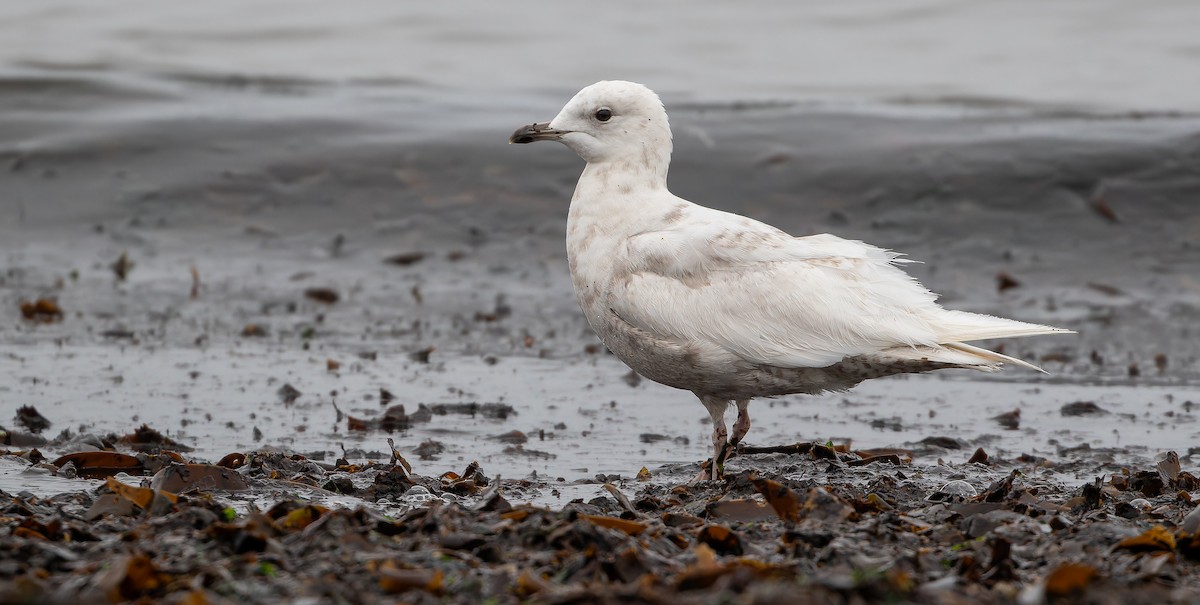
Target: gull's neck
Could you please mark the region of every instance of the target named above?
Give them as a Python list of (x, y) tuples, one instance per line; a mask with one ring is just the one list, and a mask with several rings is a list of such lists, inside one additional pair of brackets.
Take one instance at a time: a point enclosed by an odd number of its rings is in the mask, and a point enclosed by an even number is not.
[(578, 182), (573, 202), (585, 202), (589, 205), (603, 206), (618, 205), (630, 200), (651, 197), (668, 196), (666, 181), (671, 152), (670, 148), (656, 150), (651, 146), (645, 146), (640, 153), (624, 156), (619, 158), (588, 162)]

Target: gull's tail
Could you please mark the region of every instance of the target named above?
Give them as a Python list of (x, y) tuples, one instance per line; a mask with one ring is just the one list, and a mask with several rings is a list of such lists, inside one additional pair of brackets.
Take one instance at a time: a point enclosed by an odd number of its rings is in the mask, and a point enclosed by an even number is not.
[(939, 347), (894, 348), (887, 351), (888, 355), (904, 359), (923, 360), (985, 371), (996, 371), (1004, 364), (1016, 365), (1045, 373), (1041, 368), (1023, 360), (964, 343), (968, 341), (996, 338), (1018, 337), (1049, 334), (1069, 334), (1075, 331), (1042, 325), (1026, 323), (992, 316), (944, 309), (938, 316), (934, 328), (937, 334)]
[(1061, 333), (1074, 333), (1073, 331), (1049, 326), (1028, 323), (987, 315), (951, 310), (943, 310), (932, 322), (939, 342), (944, 344), (966, 342), (994, 338), (1002, 338)]

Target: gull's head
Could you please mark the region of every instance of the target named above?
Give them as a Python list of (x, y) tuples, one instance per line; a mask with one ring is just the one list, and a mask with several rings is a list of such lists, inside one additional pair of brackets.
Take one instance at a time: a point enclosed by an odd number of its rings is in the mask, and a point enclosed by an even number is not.
[(601, 81), (584, 88), (573, 97), (553, 120), (523, 127), (512, 134), (509, 143), (530, 143), (543, 140), (561, 141), (589, 163), (599, 163), (617, 160), (637, 160), (669, 162), (671, 147), (671, 133), (663, 104), (655, 93), (644, 85), (625, 81)]

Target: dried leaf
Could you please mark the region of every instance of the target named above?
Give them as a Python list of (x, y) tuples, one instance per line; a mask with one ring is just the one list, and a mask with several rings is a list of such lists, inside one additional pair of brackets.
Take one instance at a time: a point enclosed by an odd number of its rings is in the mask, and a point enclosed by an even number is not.
[(444, 590), (442, 570), (420, 569), (404, 569), (388, 559), (378, 569), (380, 574), (379, 583), (381, 589), (388, 594), (397, 594), (416, 589), (423, 590), (435, 595), (440, 595)]
[(43, 416), (32, 406), (25, 405), (18, 408), (16, 414), (16, 421), (27, 429), (33, 433), (40, 433), (51, 426), (51, 422)]
[(969, 464), (975, 464), (977, 463), (987, 465), (988, 463), (988, 456), (985, 450), (982, 447), (978, 448), (967, 462)]
[(129, 273), (135, 265), (135, 263), (129, 259), (127, 252), (122, 252), (121, 256), (114, 262), (110, 266), (114, 273), (120, 281), (125, 281)]
[(163, 468), (153, 478), (150, 484), (151, 488), (177, 494), (189, 491), (243, 491), (251, 488), (241, 474), (224, 466), (204, 464), (177, 464)]
[(1173, 552), (1176, 546), (1176, 539), (1163, 525), (1157, 525), (1137, 536), (1127, 538), (1118, 543), (1115, 549), (1122, 549), (1137, 553), (1166, 552)]
[(695, 548), (696, 562), (689, 566), (676, 576), (675, 583), (679, 590), (693, 590), (707, 588), (716, 582), (720, 577), (728, 572), (730, 568), (720, 563), (717, 559), (715, 551), (708, 545), (701, 542)]
[(742, 522), (762, 521), (774, 518), (776, 513), (766, 503), (755, 500), (740, 499), (742, 500), (723, 500), (711, 503), (705, 508), (706, 515), (709, 519)]
[(172, 504), (178, 503), (178, 495), (164, 491), (127, 485), (110, 476), (106, 482), (106, 486), (118, 496), (131, 502), (140, 509), (147, 510), (157, 509), (162, 501)]
[(1157, 463), (1157, 468), (1168, 484), (1173, 485), (1178, 481), (1181, 473), (1181, 465), (1179, 455), (1173, 451), (1168, 451), (1163, 460)]
[(775, 481), (767, 479), (754, 479), (753, 483), (758, 492), (763, 495), (767, 502), (781, 519), (787, 522), (797, 522), (799, 518), (799, 499), (791, 489)]
[(424, 259), (426, 255), (422, 252), (409, 252), (392, 255), (384, 259), (384, 262), (391, 264), (402, 266), (408, 266), (416, 263)]
[(256, 324), (250, 323), (245, 325), (241, 333), (245, 337), (265, 337), (268, 333), (266, 328)]
[(902, 464), (902, 460), (898, 455), (892, 454), (885, 454), (887, 455), (882, 455), (866, 457), (858, 460), (852, 460), (847, 463), (850, 466), (864, 466), (880, 462), (884, 462), (898, 466)]
[(167, 437), (157, 430), (144, 424), (132, 433), (119, 438), (117, 442), (127, 444), (132, 448), (138, 451), (155, 453), (165, 450), (192, 451), (191, 447), (181, 444)]
[(712, 549), (716, 554), (740, 556), (744, 553), (741, 538), (729, 528), (719, 525), (707, 525), (700, 530), (697, 535), (697, 540)]
[(130, 455), (113, 452), (92, 451), (88, 452), (81, 452), (65, 455), (53, 461), (53, 465), (60, 468), (69, 463), (73, 463), (79, 475), (90, 478), (99, 478), (111, 476), (123, 472), (132, 475), (140, 475), (143, 471), (143, 465), (141, 461)]
[(521, 573), (513, 589), (517, 596), (523, 599), (535, 594), (552, 589), (553, 587), (550, 583), (526, 570)]
[(1091, 200), (1091, 206), (1094, 211), (1111, 223), (1117, 223), (1121, 221), (1118, 216), (1105, 199), (1100, 197), (1096, 197)]
[(407, 473), (412, 474), (412, 469), (411, 464), (407, 461), (397, 449), (392, 438), (388, 438), (387, 440), (391, 453), (390, 464), (402, 466)]
[(997, 287), (998, 292), (1003, 292), (1009, 289), (1018, 287), (1021, 285), (1019, 281), (1006, 272), (1002, 271), (996, 275)]
[(1068, 562), (1058, 566), (1047, 576), (1045, 589), (1048, 596), (1063, 597), (1082, 591), (1089, 586), (1098, 571), (1093, 567), (1087, 564)]
[(116, 603), (151, 595), (165, 586), (171, 580), (171, 576), (160, 572), (146, 555), (138, 554), (117, 559), (109, 566), (106, 571), (98, 576), (95, 581), (112, 603)]
[(620, 506), (626, 511), (636, 514), (637, 511), (629, 500), (616, 486), (611, 483), (605, 483), (603, 487), (607, 491), (614, 496)]
[(46, 541), (49, 539), (45, 535), (38, 531), (25, 527), (17, 527), (12, 530), (11, 536), (34, 539)]
[(500, 514), (502, 519), (520, 522), (527, 518), (531, 513), (531, 511), (527, 509), (515, 509)]
[(33, 302), (20, 302), (20, 308), (23, 318), (27, 320), (39, 323), (52, 323), (61, 320), (64, 316), (63, 312), (55, 301), (51, 299), (38, 299)]
[(636, 477), (637, 481), (649, 481), (652, 477), (651, 473), (644, 465), (637, 474)]
[(217, 466), (233, 469), (239, 468), (245, 464), (246, 460), (245, 454), (234, 452), (236, 453), (231, 453), (222, 458), (217, 464)]
[(632, 536), (637, 536), (644, 532), (648, 526), (646, 523), (605, 516), (580, 514), (578, 517), (599, 526), (618, 530)]
[(309, 288), (304, 291), (305, 297), (318, 302), (331, 305), (339, 301), (339, 294), (334, 290), (330, 288), (324, 288), (318, 287), (316, 288)]

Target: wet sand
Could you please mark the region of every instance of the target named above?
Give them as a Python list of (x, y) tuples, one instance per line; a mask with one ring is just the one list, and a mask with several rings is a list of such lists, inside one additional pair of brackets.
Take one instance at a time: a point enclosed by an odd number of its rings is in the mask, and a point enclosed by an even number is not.
[[(0, 85), (0, 304), (9, 320), (0, 323), (0, 425), (22, 433), (9, 419), (21, 405), (32, 405), (55, 424), (44, 435), (124, 433), (145, 422), (192, 448), (191, 459), (214, 462), (228, 452), (279, 449), (319, 460), (384, 461), (388, 438), (428, 477), (478, 459), (489, 474), (526, 482), (509, 489), (508, 499), (559, 508), (573, 499), (603, 497), (602, 480), (630, 479), (645, 465), (663, 490), (686, 481), (706, 452), (705, 413), (690, 394), (635, 379), (590, 335), (571, 294), (563, 247), (566, 204), (582, 163), (565, 149), (504, 146), (512, 127), (550, 115), (562, 100), (518, 95), (488, 99), (396, 86), (183, 78), (59, 70), (11, 76)], [(1189, 115), (1096, 114), (1015, 106), (885, 105), (853, 108), (798, 104), (671, 104), (677, 143), (671, 185), (684, 198), (766, 220), (797, 234), (831, 232), (895, 249), (924, 263), (908, 267), (950, 307), (1069, 327), (1080, 334), (1013, 341), (1004, 350), (1045, 366), (1050, 377), (1012, 369), (997, 377), (964, 372), (876, 381), (844, 394), (753, 403), (752, 446), (812, 441), (911, 449), (913, 467), (934, 477), (911, 486), (932, 493), (945, 471), (938, 460), (962, 466), (977, 446), (1004, 460), (1067, 494), (1097, 477), (1152, 465), (1171, 449), (1193, 470), (1200, 394), (1200, 211), (1200, 118)], [(470, 403), (508, 403), (515, 413), (503, 419), (439, 414), (395, 433), (351, 430), (344, 415), (377, 420), (388, 406)], [(29, 470), (29, 462), (7, 457), (0, 467), (0, 491), (46, 497), (100, 485)], [(812, 468), (744, 455), (729, 466), (809, 482)], [(55, 299), (65, 315), (49, 324), (21, 319), (20, 303), (41, 298)], [(328, 501), (314, 491), (307, 498), (400, 514), (412, 503), (379, 504), (353, 496)], [(1063, 406), (1093, 401), (1104, 413), (1065, 417)], [(929, 437), (954, 437), (961, 451), (922, 446)], [(432, 439), (446, 449), (424, 461), (414, 449)], [(64, 440), (39, 446), (51, 459), (75, 446)], [(960, 473), (981, 486), (996, 478), (965, 466)], [(992, 417), (1020, 409), (1019, 424), (1012, 430)], [(520, 448), (495, 438), (516, 429), (528, 439)], [(272, 504), (270, 490), (234, 502)], [(278, 393), (286, 383), (301, 393), (288, 403)], [(128, 261), (123, 280), (113, 268), (123, 254)], [(1019, 284), (999, 290), (1000, 272)], [(381, 406), (380, 388), (396, 396)]]

